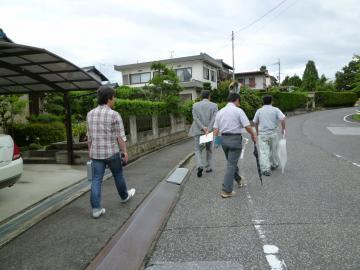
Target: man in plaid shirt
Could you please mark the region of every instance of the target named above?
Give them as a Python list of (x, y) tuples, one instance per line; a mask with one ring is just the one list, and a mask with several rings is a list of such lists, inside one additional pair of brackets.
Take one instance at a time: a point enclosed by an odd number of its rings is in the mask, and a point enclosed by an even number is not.
[(92, 161), (91, 165), (92, 169), (92, 174), (91, 195), (90, 199), (92, 210), (92, 217), (97, 218), (106, 213), (104, 208), (101, 207), (101, 187), (106, 165), (109, 167), (114, 177), (117, 190), (122, 202), (126, 202), (135, 195), (135, 188), (128, 190), (126, 184), (123, 174), (122, 160), (119, 151), (119, 146), (126, 163), (128, 160), (128, 155), (126, 149), (126, 138), (122, 119), (119, 113), (112, 109), (115, 102), (115, 93), (114, 89), (108, 86), (102, 86), (97, 90), (98, 106), (87, 114), (87, 135), (88, 139), (89, 155)]

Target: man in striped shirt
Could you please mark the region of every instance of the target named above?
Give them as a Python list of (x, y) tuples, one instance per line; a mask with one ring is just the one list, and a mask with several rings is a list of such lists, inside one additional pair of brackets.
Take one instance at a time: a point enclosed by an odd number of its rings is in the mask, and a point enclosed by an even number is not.
[(126, 184), (123, 174), (122, 160), (119, 151), (119, 146), (123, 155), (124, 161), (128, 162), (128, 155), (126, 149), (126, 138), (122, 119), (119, 113), (112, 109), (115, 102), (115, 93), (114, 89), (108, 86), (101, 86), (97, 92), (98, 106), (87, 114), (87, 135), (88, 139), (89, 155), (91, 159), (92, 174), (91, 195), (90, 199), (92, 210), (92, 217), (97, 218), (106, 213), (104, 208), (101, 207), (101, 187), (106, 165), (109, 167), (114, 177), (117, 190), (122, 202), (127, 202), (135, 193), (135, 188), (128, 190)]

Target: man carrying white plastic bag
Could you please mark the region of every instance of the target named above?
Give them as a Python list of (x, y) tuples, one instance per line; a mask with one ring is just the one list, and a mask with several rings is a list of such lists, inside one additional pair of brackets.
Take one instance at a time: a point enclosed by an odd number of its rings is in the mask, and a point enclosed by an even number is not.
[[(266, 176), (271, 176), (271, 170), (275, 170), (279, 165), (280, 160), (278, 155), (279, 137), (278, 131), (279, 123), (281, 123), (283, 137), (285, 133), (285, 115), (276, 107), (272, 107), (272, 96), (263, 96), (263, 107), (257, 110), (254, 117), (253, 121), (255, 125), (258, 136), (259, 147), (260, 153), (260, 163), (261, 173)], [(286, 140), (285, 142), (285, 152), (286, 150)], [(283, 141), (281, 144), (283, 145)]]

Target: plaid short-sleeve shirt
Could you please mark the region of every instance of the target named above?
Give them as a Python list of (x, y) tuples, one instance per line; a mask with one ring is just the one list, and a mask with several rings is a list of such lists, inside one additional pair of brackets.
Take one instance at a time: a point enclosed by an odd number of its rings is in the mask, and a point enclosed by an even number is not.
[(122, 119), (119, 113), (113, 110), (106, 105), (100, 105), (92, 110), (87, 114), (87, 135), (91, 146), (89, 152), (90, 150), (90, 158), (95, 159), (106, 159), (110, 157), (119, 152), (117, 138), (122, 138), (125, 142), (126, 140), (125, 132)]

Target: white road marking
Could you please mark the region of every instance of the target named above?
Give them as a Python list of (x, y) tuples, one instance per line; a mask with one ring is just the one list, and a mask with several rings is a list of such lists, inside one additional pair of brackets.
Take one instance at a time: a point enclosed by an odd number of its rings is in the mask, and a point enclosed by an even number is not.
[(283, 266), (283, 262), (278, 259), (276, 255), (266, 255), (266, 258), (271, 269), (272, 270), (280, 270), (284, 269)]
[(333, 133), (335, 135), (353, 135), (357, 136), (360, 135), (360, 127), (327, 127), (327, 129)]
[(245, 190), (249, 203), (249, 207), (251, 210), (250, 212), (253, 217), (252, 222), (253, 220), (254, 226), (259, 237), (263, 244), (263, 251), (266, 259), (271, 270), (285, 270), (288, 268), (287, 267), (283, 259), (282, 260), (279, 254), (279, 249), (277, 246), (268, 244), (267, 241), (265, 233), (261, 225), (264, 221), (264, 220), (258, 218), (258, 214), (255, 210), (253, 201), (251, 196), (245, 184)]
[(360, 124), (358, 122), (352, 121), (347, 120), (346, 118), (352, 115), (355, 115), (353, 114), (355, 113), (344, 116), (343, 121), (348, 123), (355, 124)]
[(279, 252), (279, 248), (277, 246), (271, 245), (264, 245), (263, 248), (265, 254), (277, 254)]
[(244, 141), (245, 141), (243, 145), (240, 157), (240, 159), (243, 159), (244, 158), (244, 154), (246, 149), (246, 145), (248, 144), (249, 139), (245, 138), (244, 137)]
[(338, 154), (334, 153), (332, 154), (338, 158), (350, 163), (355, 166), (360, 167), (360, 164), (359, 163), (353, 162), (349, 160), (348, 160), (342, 156)]
[(349, 114), (349, 115), (344, 116), (343, 120), (348, 123), (354, 123), (352, 122), (351, 122), (345, 119), (349, 116), (353, 114)]

